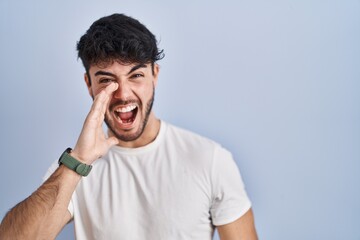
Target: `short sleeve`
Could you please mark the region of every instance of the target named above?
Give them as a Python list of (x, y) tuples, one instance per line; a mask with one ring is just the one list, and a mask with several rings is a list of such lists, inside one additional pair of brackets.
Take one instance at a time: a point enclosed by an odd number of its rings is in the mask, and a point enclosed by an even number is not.
[[(44, 183), (55, 171), (58, 167), (59, 165), (58, 166), (58, 161), (54, 161), (56, 162), (53, 162), (47, 171), (42, 180), (43, 180)], [(73, 201), (71, 200), (68, 207), (68, 211), (70, 212), (72, 218), (73, 216)]]
[(236, 220), (247, 212), (251, 207), (251, 203), (248, 197), (238, 168), (230, 152), (219, 146), (215, 149), (213, 162), (211, 179), (212, 183), (212, 202), (210, 211), (213, 225), (217, 226), (230, 223)]

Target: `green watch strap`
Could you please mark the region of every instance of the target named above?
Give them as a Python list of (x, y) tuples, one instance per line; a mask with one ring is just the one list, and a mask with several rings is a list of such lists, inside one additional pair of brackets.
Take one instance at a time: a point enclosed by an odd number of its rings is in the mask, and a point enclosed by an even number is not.
[(92, 168), (92, 165), (88, 165), (81, 162), (71, 156), (70, 154), (72, 150), (71, 148), (67, 148), (63, 153), (59, 159), (58, 164), (59, 162), (59, 165), (63, 164), (70, 169), (82, 176), (87, 176), (90, 172)]

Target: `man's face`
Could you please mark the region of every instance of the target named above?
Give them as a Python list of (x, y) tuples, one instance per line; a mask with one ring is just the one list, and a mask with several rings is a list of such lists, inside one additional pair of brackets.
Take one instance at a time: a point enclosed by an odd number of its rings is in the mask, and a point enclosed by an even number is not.
[(128, 142), (137, 140), (145, 132), (147, 128), (151, 128), (148, 123), (153, 123), (155, 118), (151, 110), (154, 99), (154, 91), (157, 81), (158, 65), (154, 65), (154, 71), (153, 73), (151, 64), (123, 64), (115, 61), (106, 65), (92, 65), (89, 70), (90, 80), (85, 74), (85, 79), (87, 83), (90, 95), (94, 98), (102, 90), (112, 82), (118, 83), (119, 87), (113, 94), (106, 111), (105, 116), (105, 121), (109, 129), (110, 133), (116, 137), (121, 141)]

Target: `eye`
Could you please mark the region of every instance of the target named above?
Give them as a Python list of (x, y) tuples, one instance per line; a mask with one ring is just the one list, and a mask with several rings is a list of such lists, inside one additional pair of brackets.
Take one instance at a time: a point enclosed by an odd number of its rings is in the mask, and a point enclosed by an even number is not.
[(134, 74), (130, 77), (134, 79), (144, 77), (144, 75), (139, 73), (135, 73), (137, 74)]
[(103, 78), (99, 80), (99, 83), (106, 84), (106, 83), (115, 82), (115, 80), (113, 79), (107, 78)]

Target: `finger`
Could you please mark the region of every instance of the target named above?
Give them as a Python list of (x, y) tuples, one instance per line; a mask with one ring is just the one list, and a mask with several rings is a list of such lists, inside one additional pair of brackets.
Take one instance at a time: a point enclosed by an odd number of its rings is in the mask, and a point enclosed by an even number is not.
[(110, 97), (113, 92), (118, 88), (118, 84), (116, 83), (112, 83), (110, 84), (98, 94), (95, 96), (93, 105), (94, 109), (96, 109), (101, 108), (103, 104), (106, 104)]
[(113, 93), (113, 92), (117, 90), (119, 85), (117, 84), (119, 83), (111, 83), (110, 85), (106, 87), (103, 91), (106, 96), (107, 96), (103, 101), (102, 105), (99, 107), (101, 107), (101, 111), (103, 115), (105, 114), (106, 110), (107, 107)]
[(97, 121), (101, 126), (103, 120), (106, 109), (111, 97), (111, 94), (118, 88), (118, 84), (116, 83), (111, 83), (103, 90), (98, 94), (95, 96), (93, 104), (90, 111), (89, 116), (88, 114), (89, 119)]
[(106, 93), (107, 94), (110, 96), (116, 89), (117, 91), (117, 89), (119, 85), (118, 83), (113, 82), (107, 86), (104, 90)]
[(119, 141), (116, 137), (112, 136), (114, 137), (110, 137), (106, 140), (109, 147), (116, 145), (120, 142)]
[(94, 127), (97, 127), (102, 124), (103, 119), (104, 117), (104, 113), (102, 113), (102, 105), (104, 104), (105, 98), (104, 94), (100, 93), (94, 99), (94, 101), (91, 108), (85, 121), (86, 124), (89, 124)]

